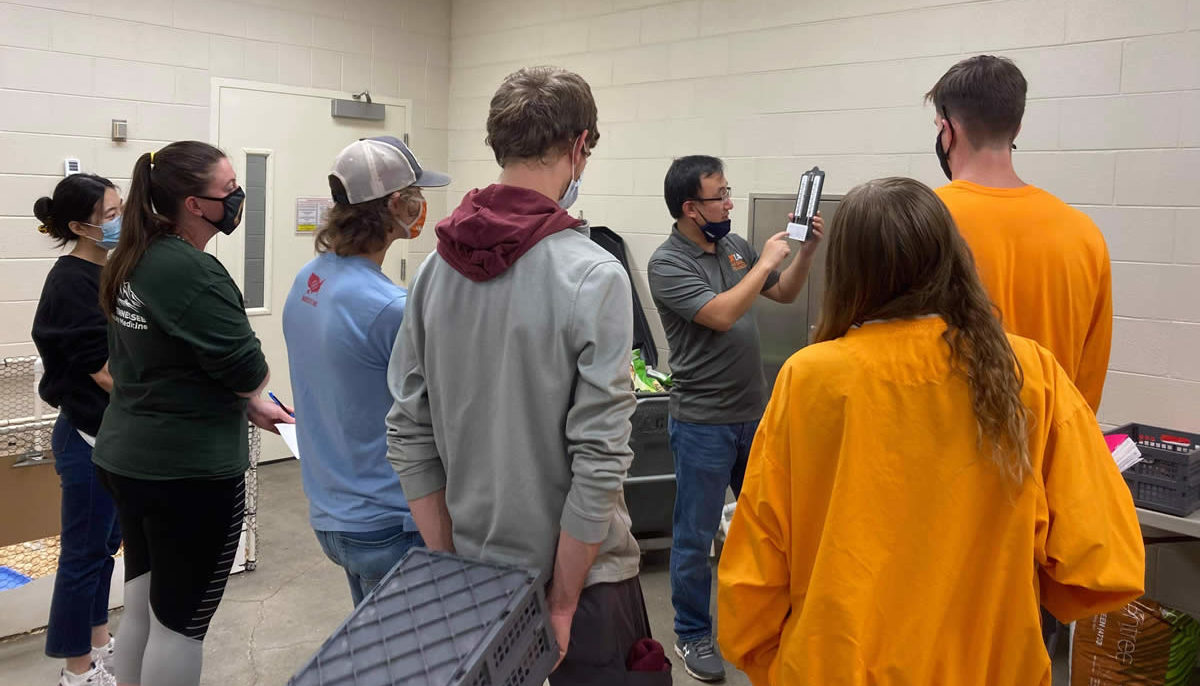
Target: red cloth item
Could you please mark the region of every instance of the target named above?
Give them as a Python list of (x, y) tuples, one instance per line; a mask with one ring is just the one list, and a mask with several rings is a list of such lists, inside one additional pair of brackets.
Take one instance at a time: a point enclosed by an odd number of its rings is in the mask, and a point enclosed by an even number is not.
[(484, 188), (470, 191), (451, 215), (438, 224), (435, 230), (438, 240), (437, 251), (454, 269), (473, 281), (482, 282), (499, 276), (542, 239), (556, 232), (581, 225), (582, 221), (571, 216), (554, 201), (535, 190), (500, 184), (494, 184)]
[(627, 667), (628, 671), (647, 672), (657, 672), (670, 671), (671, 667), (670, 662), (667, 660), (663, 646), (653, 638), (642, 638), (635, 643), (631, 649), (627, 659)]

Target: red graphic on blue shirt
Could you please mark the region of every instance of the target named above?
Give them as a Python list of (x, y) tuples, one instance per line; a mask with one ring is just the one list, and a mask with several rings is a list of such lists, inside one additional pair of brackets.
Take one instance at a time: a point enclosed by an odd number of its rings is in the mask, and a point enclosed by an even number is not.
[(315, 272), (310, 274), (307, 283), (308, 289), (305, 295), (300, 299), (304, 302), (314, 306), (318, 304), (315, 298), (311, 297), (317, 294), (325, 282)]

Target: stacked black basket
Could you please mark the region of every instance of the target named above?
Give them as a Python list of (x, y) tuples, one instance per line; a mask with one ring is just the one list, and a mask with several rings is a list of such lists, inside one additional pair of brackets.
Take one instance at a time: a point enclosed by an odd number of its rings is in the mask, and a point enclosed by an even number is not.
[(1136, 505), (1143, 508), (1183, 517), (1188, 516), (1200, 508), (1200, 435), (1140, 424), (1127, 424), (1108, 433), (1128, 435), (1137, 445), (1143, 455), (1143, 461), (1131, 467), (1122, 474), (1130, 488)]

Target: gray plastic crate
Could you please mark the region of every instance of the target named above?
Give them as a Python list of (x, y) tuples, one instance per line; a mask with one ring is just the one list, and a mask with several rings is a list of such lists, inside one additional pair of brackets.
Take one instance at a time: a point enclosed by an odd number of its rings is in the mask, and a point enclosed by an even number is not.
[(537, 572), (487, 563), (418, 548), (410, 551), (363, 601), (288, 684), (300, 686), (541, 686), (559, 656)]
[(1126, 474), (1125, 480), (1131, 491), (1135, 504), (1140, 507), (1181, 517), (1187, 517), (1200, 508), (1200, 484), (1189, 485), (1182, 483), (1172, 483), (1150, 477)]
[(1127, 424), (1107, 433), (1129, 435), (1142, 452), (1144, 460), (1128, 469), (1123, 475), (1137, 505), (1144, 508), (1185, 517), (1200, 508), (1200, 435), (1141, 424)]
[(1186, 432), (1135, 423), (1122, 426), (1107, 433), (1128, 435), (1138, 446), (1143, 455), (1144, 461), (1129, 468), (1128, 473), (1141, 477), (1159, 479), (1181, 484), (1200, 484), (1200, 435)]

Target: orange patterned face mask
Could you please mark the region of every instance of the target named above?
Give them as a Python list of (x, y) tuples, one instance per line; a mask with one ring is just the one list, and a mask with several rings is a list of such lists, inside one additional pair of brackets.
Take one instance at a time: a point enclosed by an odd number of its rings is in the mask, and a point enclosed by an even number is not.
[(422, 205), (420, 213), (409, 226), (405, 227), (407, 234), (407, 238), (414, 239), (420, 235), (427, 217), (427, 210), (428, 206), (426, 201), (423, 198), (421, 201)]

